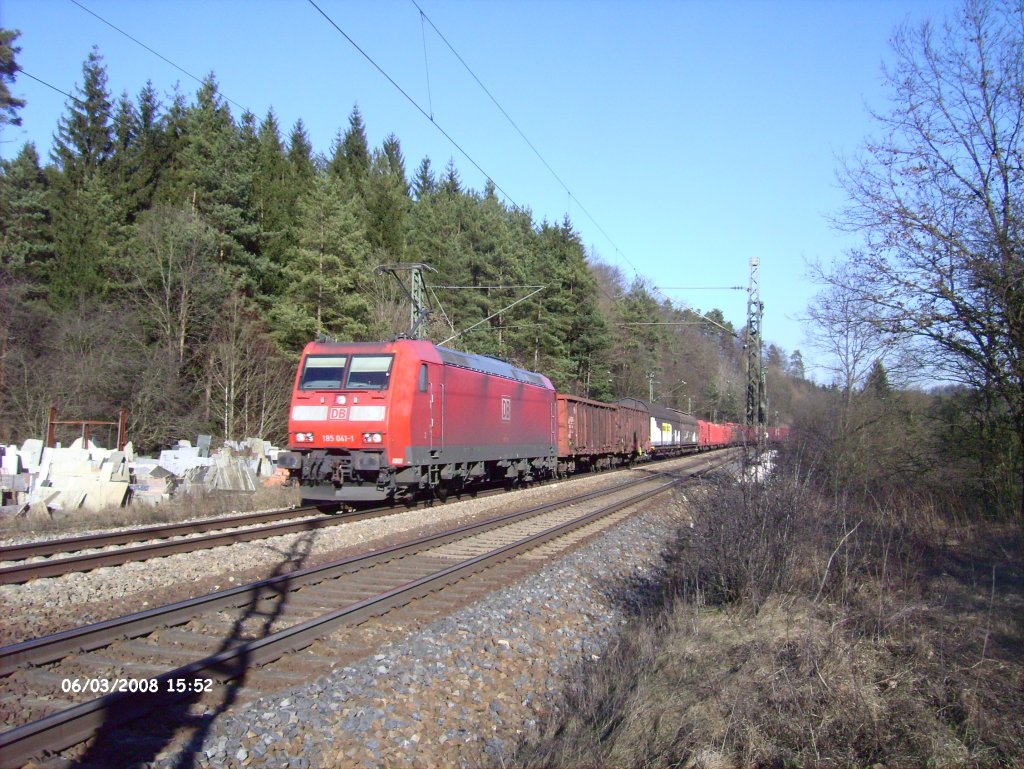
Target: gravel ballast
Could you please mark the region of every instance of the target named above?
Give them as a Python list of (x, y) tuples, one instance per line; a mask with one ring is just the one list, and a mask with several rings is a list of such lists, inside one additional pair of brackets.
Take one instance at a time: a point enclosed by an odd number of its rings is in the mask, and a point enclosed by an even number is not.
[[(224, 713), (191, 738), (192, 763), (205, 767), (498, 766), (508, 759), (517, 744), (559, 703), (563, 686), (578, 668), (598, 661), (628, 615), (621, 593), (630, 584), (658, 571), (662, 551), (678, 527), (690, 519), (684, 495), (679, 493), (657, 497), (641, 512), (520, 582), (494, 592), (475, 603), (420, 628), (400, 642), (383, 645), (376, 653), (303, 685), (259, 699)], [(143, 765), (174, 768), (182, 759), (176, 741)]]
[[(0, 609), (10, 616), (18, 616), (18, 622), (0, 624), (0, 645), (10, 644), (88, 623), (97, 622), (263, 578), (276, 569), (285, 572), (361, 552), (503, 513), (516, 506), (527, 507), (615, 484), (645, 471), (637, 470), (614, 474), (599, 474), (533, 488), (508, 496), (486, 497), (413, 510), (314, 531), (186, 553), (52, 578), (37, 579), (23, 585), (0, 585)], [(687, 460), (676, 460), (655, 466), (667, 470)]]

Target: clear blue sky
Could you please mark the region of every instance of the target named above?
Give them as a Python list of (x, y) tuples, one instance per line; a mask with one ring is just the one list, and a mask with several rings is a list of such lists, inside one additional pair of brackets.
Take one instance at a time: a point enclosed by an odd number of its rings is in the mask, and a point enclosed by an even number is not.
[[(900, 23), (939, 18), (954, 7), (952, 0), (754, 1), (416, 0), (557, 174), (559, 182), (499, 112), (409, 0), (318, 0), (317, 4), (467, 152), (515, 203), (532, 210), (537, 221), (568, 216), (599, 257), (658, 286), (747, 286), (748, 258), (760, 257), (765, 339), (814, 359), (798, 319), (816, 289), (806, 278), (805, 260), (833, 260), (855, 241), (831, 228), (827, 219), (844, 205), (834, 170), (874, 130), (865, 105), (885, 106), (880, 74), (891, 34)], [(273, 107), (284, 134), (302, 117), (316, 150), (327, 153), (357, 103), (375, 147), (392, 131), (400, 140), (410, 174), (425, 155), (439, 171), (452, 156), (467, 186), (482, 190), (485, 177), (306, 0), (78, 0), (84, 6), (195, 76), (214, 71), (225, 96), (262, 117)], [(111, 93), (135, 96), (148, 78), (162, 94), (178, 84), (191, 99), (198, 83), (68, 0), (3, 0), (0, 25), (21, 30), (19, 63), (26, 72), (70, 93), (82, 82), (81, 65), (95, 43), (106, 62)], [(12, 92), (27, 101), (22, 126), (4, 131), (0, 152), (7, 159), (31, 139), (45, 158), (67, 98), (21, 75)], [(667, 296), (701, 310), (719, 306), (738, 328), (745, 322), (746, 295), (740, 291), (670, 290)]]

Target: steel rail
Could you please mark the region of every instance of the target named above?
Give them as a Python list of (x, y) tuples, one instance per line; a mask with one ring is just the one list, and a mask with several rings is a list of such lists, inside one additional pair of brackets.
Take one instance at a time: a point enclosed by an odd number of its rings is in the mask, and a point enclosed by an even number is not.
[(70, 573), (87, 571), (106, 566), (116, 566), (126, 563), (221, 546), (330, 527), (347, 523), (370, 517), (379, 517), (382, 513), (379, 509), (346, 513), (328, 517), (308, 518), (298, 521), (289, 521), (241, 531), (233, 530), (220, 533), (88, 554), (28, 563), (0, 569), (0, 584), (19, 584), (38, 578), (60, 576)]
[(220, 529), (246, 526), (276, 520), (282, 520), (316, 514), (319, 509), (313, 505), (294, 508), (168, 524), (154, 525), (116, 532), (110, 532), (4, 546), (0, 546), (0, 561), (16, 560), (65, 553), (70, 553), (93, 548), (125, 544), (153, 539), (162, 539)]
[(225, 589), (177, 602), (6, 646), (0, 648), (0, 670), (7, 672), (25, 664), (38, 665), (55, 661), (70, 653), (96, 649), (121, 639), (140, 636), (156, 629), (185, 623), (198, 614), (217, 609), (239, 606), (264, 596), (278, 595), (282, 584), (293, 590), (347, 573), (361, 570), (372, 564), (396, 558), (431, 547), (435, 547), (567, 505), (582, 502), (651, 481), (647, 476), (610, 489), (600, 489), (565, 500), (547, 503), (517, 512), (504, 514), (435, 534), (425, 536), (403, 543), (243, 585)]
[[(371, 616), (376, 616), (440, 589), (473, 573), (589, 524), (612, 513), (669, 490), (688, 478), (711, 470), (729, 460), (697, 470), (567, 522), (549, 528), (331, 612), (152, 677), (160, 682), (159, 693), (116, 692), (0, 733), (0, 764), (5, 766), (21, 762), (43, 753), (64, 749), (87, 739), (99, 729), (133, 720), (184, 697), (187, 693), (171, 692), (164, 684), (171, 679), (215, 678), (223, 681), (236, 677), (251, 667), (265, 664), (309, 645), (338, 625), (355, 623)], [(529, 518), (552, 508), (563, 507), (650, 481), (649, 477), (635, 480), (612, 489), (605, 489), (454, 529), (444, 534), (421, 538), (412, 543), (293, 573), (221, 593), (245, 593), (300, 576), (315, 577), (304, 584), (320, 581), (328, 576), (326, 572), (352, 566), (373, 556), (387, 561), (411, 546), (418, 550), (464, 538), (477, 531), (510, 524), (521, 518)]]
[[(394, 513), (393, 505), (350, 511), (308, 521), (276, 524), (240, 532), (229, 531), (225, 533), (160, 542), (128, 548), (60, 558), (0, 568), (0, 584), (22, 584), (33, 579), (57, 576), (181, 553), (312, 530)], [(183, 534), (250, 525), (264, 519), (294, 518), (303, 515), (311, 515), (320, 510), (316, 505), (293, 509), (290, 515), (281, 515), (282, 511), (272, 511), (245, 516), (235, 516), (110, 533), (0, 547), (0, 560), (11, 560), (68, 551), (64, 547), (81, 545), (78, 549), (116, 545), (149, 539), (157, 539), (174, 533)]]

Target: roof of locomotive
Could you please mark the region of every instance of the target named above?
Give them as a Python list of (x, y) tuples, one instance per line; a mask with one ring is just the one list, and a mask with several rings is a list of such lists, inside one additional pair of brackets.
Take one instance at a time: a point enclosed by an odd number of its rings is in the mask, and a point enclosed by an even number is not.
[(350, 351), (354, 352), (364, 349), (369, 352), (382, 352), (393, 349), (397, 346), (431, 347), (441, 362), (453, 366), (500, 377), (552, 390), (553, 386), (547, 377), (538, 373), (519, 368), (506, 361), (489, 356), (458, 351), (436, 345), (428, 340), (397, 339), (392, 341), (370, 342), (311, 342), (305, 347), (304, 354), (311, 354)]

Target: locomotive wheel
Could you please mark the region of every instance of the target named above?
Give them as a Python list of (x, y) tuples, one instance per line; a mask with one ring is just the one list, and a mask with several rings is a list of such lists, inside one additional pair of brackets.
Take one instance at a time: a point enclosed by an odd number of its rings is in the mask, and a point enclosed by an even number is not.
[(448, 499), (450, 490), (447, 481), (442, 481), (435, 487), (434, 492), (436, 497), (441, 503), (445, 503)]

